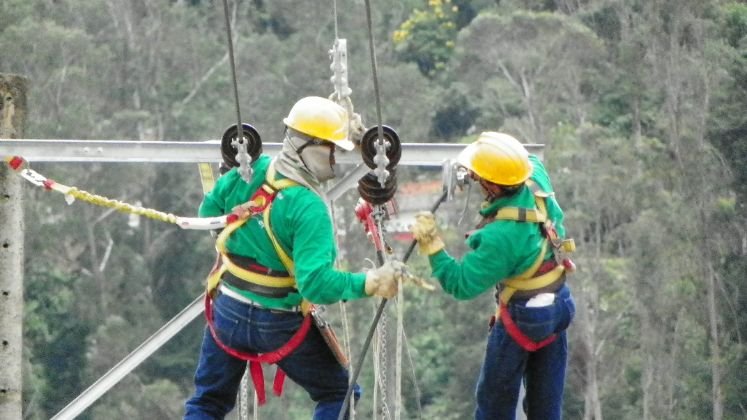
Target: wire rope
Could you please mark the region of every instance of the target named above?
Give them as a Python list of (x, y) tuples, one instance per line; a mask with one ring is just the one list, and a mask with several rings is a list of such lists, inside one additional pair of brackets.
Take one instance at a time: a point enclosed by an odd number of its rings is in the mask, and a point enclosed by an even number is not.
[[(378, 80), (377, 66), (373, 33), (370, 0), (365, 0), (366, 21), (373, 82), (376, 109), (378, 138), (379, 145), (383, 145), (384, 139), (384, 135), (382, 123), (380, 91)], [(383, 298), (374, 317), (371, 328), (364, 342), (358, 365), (355, 368), (339, 415), (337, 420), (344, 420), (348, 410), (347, 407), (350, 400), (354, 385), (360, 373), (364, 359), (370, 345), (373, 334), (386, 306), (387, 299)], [(378, 255), (381, 265), (383, 262), (382, 255)]]
[(236, 69), (233, 44), (231, 27), (230, 23), (227, 0), (223, 0), (223, 4), (225, 23), (227, 36), (229, 57), (234, 93), (235, 106), (237, 121), (237, 137), (240, 136), (243, 138), (242, 122), (240, 108), (237, 79), (236, 74)]

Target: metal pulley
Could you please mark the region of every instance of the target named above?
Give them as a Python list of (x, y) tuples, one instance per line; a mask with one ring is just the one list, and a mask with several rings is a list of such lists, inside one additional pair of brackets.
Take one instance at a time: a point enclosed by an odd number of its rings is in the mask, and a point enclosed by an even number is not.
[(396, 167), (401, 157), (401, 143), (397, 134), (391, 127), (381, 125), (382, 138), (379, 137), (379, 127), (371, 127), (364, 134), (361, 140), (361, 152), (364, 163), (373, 170), (358, 181), (358, 191), (362, 198), (372, 204), (377, 205), (383, 204), (391, 200), (395, 194), (397, 188)]
[[(390, 161), (384, 166), (388, 170), (393, 169), (398, 163), (401, 157), (401, 143), (399, 137), (393, 128), (383, 125), (382, 127), (384, 145), (386, 150), (386, 158)], [(378, 165), (376, 161), (378, 138), (378, 127), (374, 126), (369, 128), (364, 134), (361, 140), (361, 154), (364, 162), (370, 169), (376, 169)]]
[(384, 186), (382, 187), (376, 174), (372, 173), (368, 173), (359, 180), (357, 189), (361, 197), (368, 202), (375, 205), (383, 204), (391, 200), (395, 194), (397, 189), (396, 172), (393, 168), (390, 172)]
[(228, 168), (247, 166), (253, 161), (259, 158), (262, 152), (262, 144), (260, 135), (254, 127), (246, 123), (242, 123), (243, 136), (240, 138), (237, 136), (238, 132), (236, 124), (229, 126), (225, 131), (221, 140), (221, 152), (224, 166)]

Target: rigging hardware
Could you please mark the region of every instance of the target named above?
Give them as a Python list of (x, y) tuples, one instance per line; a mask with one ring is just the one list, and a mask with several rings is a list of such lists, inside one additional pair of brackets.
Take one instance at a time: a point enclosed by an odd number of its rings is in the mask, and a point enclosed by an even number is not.
[(242, 123), (242, 137), (245, 141), (240, 142), (237, 148), (238, 138), (238, 134), (237, 125), (232, 125), (227, 128), (222, 136), (221, 143), (221, 153), (224, 165), (230, 168), (241, 166), (240, 161), (242, 153), (249, 154), (250, 162), (259, 158), (263, 151), (261, 137), (255, 128), (251, 125), (246, 123)]

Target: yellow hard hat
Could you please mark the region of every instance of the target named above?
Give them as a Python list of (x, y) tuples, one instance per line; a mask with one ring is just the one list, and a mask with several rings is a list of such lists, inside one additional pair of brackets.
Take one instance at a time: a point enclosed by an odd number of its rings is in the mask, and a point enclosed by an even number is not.
[(322, 97), (310, 96), (301, 99), (293, 105), (288, 115), (283, 121), (286, 126), (306, 135), (331, 142), (345, 150), (353, 150), (355, 146), (348, 138), (348, 117), (347, 112), (344, 108), (333, 101)]
[(521, 184), (529, 178), (532, 172), (532, 167), (527, 150), (518, 140), (507, 134), (495, 132), (482, 132), (476, 141), (466, 147), (457, 157), (457, 162), (482, 178), (497, 185), (510, 186)]

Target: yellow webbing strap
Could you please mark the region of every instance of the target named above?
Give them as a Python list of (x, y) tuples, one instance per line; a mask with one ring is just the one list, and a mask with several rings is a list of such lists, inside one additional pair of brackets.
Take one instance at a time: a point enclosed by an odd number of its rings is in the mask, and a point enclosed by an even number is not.
[[(282, 288), (295, 286), (294, 265), (292, 260), (279, 243), (271, 228), (270, 217), (272, 201), (263, 210), (264, 229), (273, 245), (277, 254), (290, 276), (286, 277), (273, 277), (249, 271), (233, 263), (227, 255), (225, 244), (226, 240), (233, 232), (244, 224), (253, 215), (250, 211), (243, 213), (240, 219), (226, 226), (216, 240), (216, 249), (220, 252), (222, 265), (209, 274), (208, 281), (208, 291), (211, 292), (218, 284), (224, 272), (227, 271), (241, 279), (256, 284), (268, 287), (275, 287)], [(299, 184), (290, 179), (275, 180), (276, 172), (272, 163), (268, 168), (266, 179), (267, 185), (261, 186), (268, 192), (276, 192)], [(310, 302), (302, 300), (301, 309), (304, 314), (308, 314), (312, 306)], [(251, 201), (241, 206), (247, 208), (264, 205), (264, 202), (256, 203)]]
[(278, 191), (293, 186), (299, 185), (298, 183), (288, 178), (277, 180), (275, 179), (276, 173), (273, 162), (269, 165), (266, 177), (266, 180), (271, 187)]
[(526, 184), (532, 192), (535, 198), (535, 202), (538, 208), (539, 209), (532, 209), (516, 207), (506, 207), (499, 210), (494, 218), (497, 220), (510, 220), (522, 222), (539, 223), (544, 223), (547, 219), (547, 214), (544, 199), (553, 194), (544, 192), (537, 184), (530, 180), (527, 180)]
[(220, 255), (220, 262), (216, 265), (208, 276), (207, 281), (207, 293), (211, 294), (218, 285), (223, 274), (228, 268), (224, 261), (228, 260), (226, 253), (227, 253), (225, 244), (226, 240), (233, 232), (244, 224), (248, 218), (247, 216), (227, 225), (220, 233), (217, 238), (215, 246)]
[(211, 191), (214, 186), (215, 181), (212, 167), (210, 163), (203, 162), (198, 164), (199, 171), (201, 184), (204, 195)]
[(506, 207), (499, 210), (496, 215), (495, 218), (499, 220), (511, 220), (523, 222), (538, 223), (544, 223), (547, 217), (536, 210), (516, 207)]
[(265, 230), (274, 247), (277, 254), (287, 271), (291, 276), (294, 276), (295, 268), (294, 263), (290, 256), (284, 250), (275, 236), (272, 230), (270, 222), (270, 212), (272, 204), (269, 204), (265, 209), (263, 213), (263, 218)]
[[(542, 249), (538, 256), (530, 267), (522, 273), (503, 281), (503, 288), (499, 295), (500, 302), (508, 303), (512, 295), (518, 290), (526, 291), (539, 289), (549, 285), (558, 280), (565, 270), (562, 265), (558, 265), (552, 270), (537, 277), (533, 277), (543, 262), (548, 249), (549, 241), (546, 237), (542, 243)], [(533, 192), (537, 209), (525, 209), (513, 207), (501, 209), (496, 215), (495, 220), (512, 220), (524, 222), (543, 223), (547, 222), (547, 213), (545, 200), (550, 194), (543, 192), (534, 182), (528, 181), (527, 184)], [(520, 219), (519, 216), (525, 216)]]
[[(294, 262), (282, 247), (272, 231), (270, 219), (270, 214), (272, 203), (270, 203), (263, 212), (263, 217), (264, 227), (267, 234), (273, 245), (278, 256), (289, 274), (293, 277), (295, 271), (294, 266)], [(269, 185), (278, 191), (293, 186), (299, 185), (299, 184), (288, 178), (280, 180), (275, 180), (276, 172), (273, 164), (270, 164), (268, 170), (266, 179)]]
[[(265, 229), (274, 247), (277, 254), (287, 271), (292, 276), (295, 285), (295, 266), (293, 260), (284, 250), (271, 229), (270, 214), (272, 203), (270, 203), (265, 209), (263, 213), (263, 220)], [(267, 177), (267, 182), (274, 188), (279, 191), (285, 188), (300, 185), (290, 179), (275, 180), (275, 176), (276, 172), (273, 164), (271, 163), (268, 169)], [(312, 303), (305, 299), (301, 300), (301, 311), (305, 317), (310, 313), (314, 306)]]
[(223, 264), (226, 266), (229, 272), (243, 280), (260, 285), (268, 287), (276, 287), (280, 288), (293, 287), (295, 284), (295, 279), (292, 277), (281, 277), (269, 276), (247, 270), (233, 263), (226, 254), (222, 254), (221, 256)]

